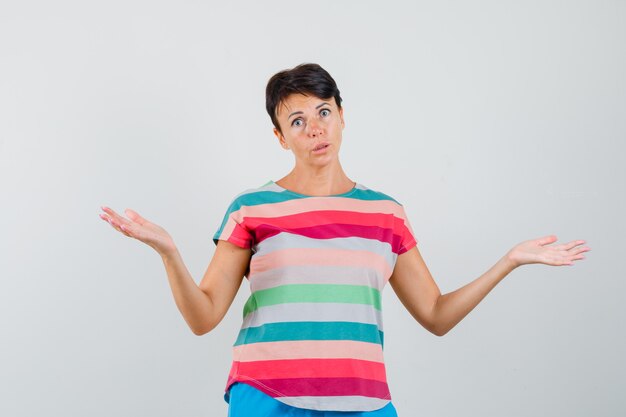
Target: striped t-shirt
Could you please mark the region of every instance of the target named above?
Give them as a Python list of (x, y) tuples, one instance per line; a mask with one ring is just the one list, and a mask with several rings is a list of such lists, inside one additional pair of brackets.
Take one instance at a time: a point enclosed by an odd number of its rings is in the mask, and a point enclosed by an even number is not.
[(244, 306), (242, 326), (233, 347), (233, 360), (226, 387), (225, 398), (228, 402), (229, 387), (236, 382), (246, 383), (291, 406), (316, 410), (341, 411), (370, 411), (382, 408), (391, 401), (383, 357), (383, 324), (381, 310), (381, 293), (392, 273), (397, 257), (417, 244), (402, 205), (388, 195), (370, 189), (358, 183), (347, 193), (328, 196), (310, 196), (294, 193), (270, 181), (261, 187), (244, 191), (233, 199), (213, 240), (225, 240), (252, 251), (247, 277), (251, 294)]

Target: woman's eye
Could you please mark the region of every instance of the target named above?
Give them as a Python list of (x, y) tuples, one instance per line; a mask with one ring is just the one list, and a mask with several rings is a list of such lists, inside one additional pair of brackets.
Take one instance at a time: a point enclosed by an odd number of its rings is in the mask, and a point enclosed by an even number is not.
[(298, 127), (302, 125), (302, 121), (301, 119), (297, 119), (292, 122), (292, 126), (294, 126)]
[(326, 113), (327, 115), (330, 114), (330, 110), (328, 109), (322, 109), (320, 112), (321, 115), (323, 111), (324, 112), (328, 112)]

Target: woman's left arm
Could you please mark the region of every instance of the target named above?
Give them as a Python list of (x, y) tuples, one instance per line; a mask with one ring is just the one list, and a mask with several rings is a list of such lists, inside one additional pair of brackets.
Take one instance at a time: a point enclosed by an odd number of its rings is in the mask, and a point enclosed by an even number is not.
[(389, 282), (403, 304), (415, 319), (428, 330), (438, 336), (442, 336), (455, 326), (506, 276), (517, 267), (525, 264), (540, 263), (553, 266), (572, 265), (575, 260), (584, 259), (583, 252), (589, 251), (590, 247), (579, 247), (586, 242), (582, 240), (573, 241), (566, 244), (547, 246), (557, 240), (557, 236), (551, 235), (542, 238), (525, 241), (515, 246), (493, 266), (486, 272), (475, 280), (452, 292), (442, 296), (416, 246), (398, 257), (394, 270)]

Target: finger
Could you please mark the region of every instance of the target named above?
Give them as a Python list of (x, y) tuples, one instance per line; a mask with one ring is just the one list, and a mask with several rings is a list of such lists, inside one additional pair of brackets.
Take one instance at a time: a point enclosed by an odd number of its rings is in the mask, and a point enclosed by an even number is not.
[(550, 235), (546, 236), (536, 240), (535, 242), (540, 245), (543, 246), (548, 244), (553, 243), (558, 239), (556, 235)]
[(112, 217), (110, 215), (104, 214), (99, 214), (100, 218), (108, 222), (112, 227), (116, 227), (115, 226), (112, 221)]
[(100, 216), (103, 220), (108, 222), (112, 228), (113, 228), (116, 230), (121, 231), (113, 220), (109, 217), (103, 214), (100, 215)]
[(131, 209), (127, 208), (125, 211), (125, 213), (128, 217), (130, 219), (134, 222), (139, 223), (137, 224), (143, 225), (146, 223), (146, 219), (142, 217), (135, 211)]
[(577, 241), (572, 241), (564, 245), (562, 245), (564, 250), (569, 250), (575, 247), (585, 243), (585, 241), (583, 240), (575, 240)]
[(112, 220), (112, 224), (116, 230), (129, 237), (133, 237), (130, 232), (132, 224), (130, 223), (119, 223), (114, 220)]
[(581, 241), (574, 241), (567, 243), (563, 244), (555, 245), (551, 247), (553, 250), (562, 251), (566, 252), (570, 250), (574, 247), (580, 244)]
[(112, 227), (113, 225), (111, 223), (110, 217), (105, 214), (99, 214), (99, 217), (110, 224)]
[(124, 223), (118, 220), (119, 219), (114, 219), (112, 218), (110, 222), (116, 229), (121, 230), (120, 228)]
[(132, 225), (124, 225), (124, 224), (119, 226), (122, 232), (123, 233), (130, 237), (134, 237), (132, 235), (132, 229), (133, 229)]
[(582, 246), (578, 246), (582, 243), (574, 243), (576, 244), (571, 244), (565, 245), (564, 244), (562, 248), (554, 248), (561, 251), (567, 256), (575, 256), (582, 253), (587, 252), (591, 250), (589, 247), (585, 246), (581, 247)]
[(130, 236), (131, 235), (127, 233), (130, 223), (125, 221), (121, 222), (118, 220), (100, 213), (101, 218), (106, 221), (115, 229), (128, 236)]
[(110, 218), (119, 220), (123, 217), (118, 214), (112, 209), (108, 207), (102, 206), (102, 210), (106, 212), (109, 216)]
[(575, 261), (586, 259), (587, 258), (583, 255), (574, 255), (576, 256), (572, 256), (564, 257), (563, 260), (564, 264), (567, 265), (573, 265)]
[(119, 230), (119, 224), (116, 220), (109, 216), (108, 217), (104, 217), (104, 220), (108, 221), (108, 222), (114, 229)]
[(113, 223), (111, 224), (117, 227), (115, 228), (119, 228), (119, 226), (123, 224), (126, 225), (130, 225), (131, 221), (118, 214), (113, 210), (107, 207), (102, 206), (104, 207), (101, 208), (108, 214), (110, 219)]
[(571, 249), (570, 252), (573, 255), (578, 255), (578, 254), (590, 251), (590, 248), (586, 247), (576, 247), (578, 248)]

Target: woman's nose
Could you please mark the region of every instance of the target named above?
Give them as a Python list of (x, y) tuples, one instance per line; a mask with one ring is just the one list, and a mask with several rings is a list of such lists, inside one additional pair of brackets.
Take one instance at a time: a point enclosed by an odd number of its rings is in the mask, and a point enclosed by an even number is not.
[(316, 119), (313, 119), (309, 121), (308, 126), (308, 134), (311, 136), (318, 136), (322, 134), (322, 130), (321, 125)]

